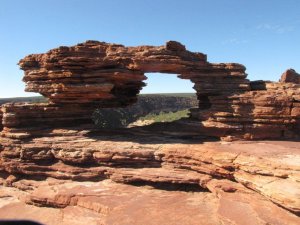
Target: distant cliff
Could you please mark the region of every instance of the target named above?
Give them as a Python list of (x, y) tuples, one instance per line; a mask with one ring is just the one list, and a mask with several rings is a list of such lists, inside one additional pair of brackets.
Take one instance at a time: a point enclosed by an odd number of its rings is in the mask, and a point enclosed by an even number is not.
[[(100, 108), (95, 111), (92, 116), (95, 123), (98, 127), (103, 128), (125, 127), (129, 124), (137, 120), (141, 117), (145, 116), (149, 114), (158, 114), (161, 112), (173, 112), (194, 107), (197, 107), (197, 99), (195, 94), (191, 94), (187, 93), (179, 94), (176, 93), (172, 94), (149, 94), (139, 95), (137, 103), (128, 107), (124, 108), (114, 108), (102, 109)], [(10, 102), (43, 102), (47, 100), (41, 96), (39, 97), (31, 97), (9, 98), (4, 98), (0, 99), (0, 105)], [(0, 120), (2, 120), (2, 114), (0, 111)], [(2, 128), (1, 124), (0, 128)]]
[(137, 103), (131, 106), (124, 108), (102, 109), (98, 109), (94, 112), (93, 117), (95, 122), (98, 127), (107, 128), (120, 127), (124, 127), (131, 123), (148, 114), (158, 114), (161, 112), (173, 112), (194, 107), (197, 107), (197, 100), (196, 95), (192, 94), (188, 95), (166, 95), (155, 94), (151, 95), (139, 95)]

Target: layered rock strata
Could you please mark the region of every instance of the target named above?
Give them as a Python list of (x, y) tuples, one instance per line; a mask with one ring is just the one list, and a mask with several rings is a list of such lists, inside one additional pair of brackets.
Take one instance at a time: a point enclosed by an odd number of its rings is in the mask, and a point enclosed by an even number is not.
[[(178, 74), (179, 78), (191, 80), (195, 84), (194, 88), (199, 102), (199, 107), (191, 110), (191, 119), (199, 121), (193, 124), (198, 126), (199, 134), (221, 137), (227, 140), (238, 139), (289, 138), (299, 138), (299, 91), (298, 76), (294, 70), (288, 70), (283, 76), (280, 83), (270, 82), (251, 82), (246, 78), (245, 67), (239, 64), (231, 63), (226, 64), (222, 63), (216, 64), (207, 62), (206, 54), (189, 52), (180, 42), (168, 41), (165, 46), (156, 47), (152, 46), (127, 47), (120, 45), (94, 41), (89, 41), (70, 47), (60, 47), (43, 54), (35, 54), (27, 56), (18, 63), (25, 72), (24, 80), (26, 84), (26, 90), (40, 93), (49, 99), (49, 105), (35, 106), (46, 110), (40, 110), (37, 114), (46, 121), (51, 121), (54, 117), (47, 115), (58, 113), (61, 121), (69, 121), (73, 114), (66, 113), (70, 107), (76, 115), (76, 126), (82, 122), (92, 123), (86, 120), (95, 108), (115, 108), (129, 106), (137, 100), (137, 95), (144, 85), (145, 73), (154, 72)], [(16, 111), (4, 116), (4, 125), (8, 117), (16, 122), (20, 118), (25, 118), (27, 113), (16, 110), (14, 105), (4, 105), (4, 112)], [(27, 120), (36, 120), (29, 112)], [(58, 128), (57, 122), (53, 122), (53, 128)], [(18, 128), (10, 125), (9, 130)], [(64, 127), (63, 123), (58, 127)]]
[(282, 83), (291, 83), (300, 84), (300, 74), (296, 73), (296, 71), (292, 69), (290, 69), (288, 70), (282, 74), (280, 81)]
[[(149, 207), (155, 209), (149, 217), (130, 214), (128, 224), (132, 224), (132, 218), (152, 218), (158, 210), (169, 205), (159, 195), (169, 193), (168, 203), (181, 199), (184, 204), (182, 211), (208, 209), (200, 213), (184, 214), (175, 220), (182, 224), (198, 224), (200, 218), (207, 220), (207, 212), (214, 212), (208, 223), (254, 224), (298, 224), (300, 208), (299, 163), (299, 149), (298, 142), (250, 142), (223, 143), (210, 138), (215, 137), (230, 141), (238, 139), (276, 139), (299, 138), (300, 122), (300, 88), (294, 72), (287, 71), (280, 82), (257, 81), (253, 83), (246, 79), (245, 66), (238, 64), (215, 64), (207, 62), (205, 54), (187, 51), (184, 46), (177, 42), (171, 41), (164, 46), (148, 46), (130, 47), (94, 41), (90, 41), (71, 47), (62, 47), (51, 50), (47, 53), (30, 55), (21, 60), (19, 64), (25, 72), (26, 91), (37, 91), (49, 99), (49, 103), (8, 103), (1, 106), (3, 128), (0, 138), (0, 174), (2, 184), (27, 191), (20, 198), (13, 200), (19, 210), (29, 207), (34, 212), (37, 206), (43, 206), (59, 208), (73, 208), (80, 216), (84, 207), (92, 215), (105, 215), (106, 221), (96, 221), (103, 224), (114, 224), (114, 219), (109, 212), (113, 212), (123, 218), (130, 203), (120, 208), (117, 203), (121, 197), (115, 194), (123, 191), (131, 184), (137, 187), (131, 187), (139, 201), (133, 201), (130, 209), (144, 204), (142, 209)], [(176, 73), (180, 78), (192, 80), (199, 103), (198, 108), (192, 109), (190, 118), (173, 123), (115, 130), (99, 130), (94, 125), (90, 117), (96, 108), (126, 107), (136, 102), (138, 93), (144, 85), (146, 72)], [(31, 180), (44, 180), (48, 178), (77, 181), (76, 182), (52, 181), (56, 184), (49, 189), (48, 181), (37, 183)], [(151, 196), (157, 196), (159, 203), (150, 205), (144, 203)], [(10, 204), (0, 209), (1, 216), (3, 211), (13, 213), (15, 208)], [(132, 194), (125, 194), (124, 201), (134, 198)], [(26, 202), (35, 206), (24, 206), (23, 196), (27, 196)], [(167, 210), (175, 210), (181, 204), (175, 204)], [(228, 208), (233, 208), (239, 212), (240, 217)], [(158, 220), (155, 224), (168, 222)], [(154, 188), (149, 193), (147, 186)], [(158, 189), (163, 189), (163, 193), (157, 193)], [(115, 196), (108, 199), (102, 196)], [(212, 203), (205, 203), (208, 198)], [(242, 223), (240, 218), (247, 218)], [(5, 189), (8, 193), (13, 189)]]
[[(22, 219), (34, 219), (47, 225), (58, 224), (68, 225), (88, 223), (93, 225), (100, 224), (138, 224), (193, 225), (236, 224), (283, 224), (289, 225), (298, 224), (299, 220), (298, 218), (270, 202), (263, 197), (248, 190), (241, 185), (237, 185), (229, 181), (219, 180), (210, 181), (210, 188), (212, 192), (201, 191), (197, 192), (170, 191), (162, 189), (155, 189), (145, 186), (135, 186), (111, 182), (107, 180), (96, 183), (94, 182), (78, 182), (62, 181), (51, 179), (41, 182), (22, 180), (15, 182), (15, 186), (24, 189), (21, 191), (16, 188), (3, 188), (0, 197), (0, 217), (3, 219), (17, 218)], [(47, 206), (49, 207), (38, 207), (39, 205)], [(7, 201), (1, 201), (3, 197)], [(24, 204), (25, 201), (30, 204)]]
[(110, 108), (106, 109), (100, 108), (96, 110), (93, 114), (93, 119), (97, 127), (104, 128), (118, 128), (131, 126), (140, 124), (145, 122), (139, 120), (144, 117), (150, 114), (154, 114), (158, 115), (161, 113), (165, 113), (176, 112), (182, 110), (187, 110), (194, 107), (197, 107), (198, 103), (196, 95), (192, 94), (185, 96), (181, 95), (177, 96), (172, 96), (160, 94), (148, 94), (144, 95), (139, 95), (137, 103), (134, 104), (125, 108)]
[[(117, 222), (121, 224), (216, 224), (220, 223), (241, 224), (299, 224), (300, 200), (299, 162), (300, 150), (297, 142), (235, 142), (231, 143), (217, 142), (206, 142), (200, 144), (198, 140), (191, 141), (155, 136), (148, 136), (146, 141), (143, 135), (116, 135), (98, 138), (83, 138), (74, 140), (71, 136), (60, 143), (52, 138), (41, 138), (26, 146), (28, 155), (23, 155), (21, 161), (12, 158), (1, 162), (8, 174), (6, 180), (0, 180), (4, 185), (12, 187), (0, 187), (0, 218), (34, 219), (47, 224), (73, 224), (72, 215), (76, 214), (77, 222), (82, 222), (84, 215), (88, 217), (92, 224), (113, 224)], [(63, 214), (66, 216), (44, 216), (45, 206), (51, 215)], [(53, 149), (48, 154), (48, 160), (46, 160), (44, 149), (48, 149), (51, 144)]]
[(205, 110), (197, 109), (192, 109), (192, 117), (202, 121), (200, 130), (204, 132), (210, 130), (211, 135), (222, 137), (227, 140), (239, 138), (240, 139), (270, 139), (299, 138), (300, 122), (300, 88), (299, 84), (293, 83), (281, 83), (261, 81), (250, 82), (250, 90), (243, 93), (233, 94), (226, 96), (209, 96), (211, 107)]
[(200, 53), (193, 53), (186, 50), (184, 46), (176, 42), (169, 42), (164, 46), (157, 47), (149, 46), (131, 47), (94, 41), (89, 41), (72, 47), (62, 47), (51, 50), (45, 54), (38, 54), (30, 55), (21, 60), (19, 64), (21, 68), (25, 71), (24, 81), (26, 82), (26, 91), (38, 92), (49, 98), (50, 102), (59, 103), (100, 103), (102, 107), (106, 102), (110, 107), (114, 101), (115, 107), (130, 104), (136, 100), (136, 96), (140, 89), (145, 85), (142, 81), (146, 79), (143, 73), (150, 72), (179, 73), (193, 69), (202, 69), (206, 67), (206, 56)]
[[(11, 142), (11, 138), (2, 138), (3, 149), (1, 153), (1, 159), (0, 163), (2, 170), (16, 177), (31, 177), (37, 179), (48, 177), (59, 179), (68, 179), (82, 181), (94, 181), (106, 179), (110, 179), (116, 182), (127, 183), (166, 184), (176, 184), (195, 185), (202, 188), (207, 189), (207, 182), (211, 179), (226, 179), (244, 184), (244, 185), (261, 193), (274, 202), (296, 213), (300, 212), (299, 198), (300, 194), (300, 186), (299, 160), (300, 150), (297, 142), (262, 142), (225, 144), (221, 142), (205, 142), (195, 137), (188, 138), (180, 136), (154, 134), (143, 130), (143, 127), (129, 130), (107, 131), (97, 131), (68, 129), (44, 130), (41, 137), (26, 138), (21, 141), (15, 141)], [(280, 187), (285, 182), (286, 190)]]

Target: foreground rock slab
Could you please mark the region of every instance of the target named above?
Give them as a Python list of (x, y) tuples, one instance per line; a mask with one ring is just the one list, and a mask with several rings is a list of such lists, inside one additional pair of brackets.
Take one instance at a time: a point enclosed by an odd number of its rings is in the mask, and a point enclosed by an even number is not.
[[(14, 158), (12, 152), (10, 159), (2, 160), (0, 208), (0, 218), (32, 219), (48, 224), (79, 224), (86, 219), (90, 224), (299, 224), (300, 200), (300, 148), (298, 142), (277, 141), (241, 142), (204, 141), (200, 139), (184, 139), (144, 133), (135, 133), (127, 136), (116, 134), (108, 136), (88, 137), (83, 135), (80, 139), (65, 139), (59, 144), (46, 138), (35, 139), (33, 143), (27, 147), (21, 158)], [(37, 157), (46, 149), (51, 152), (50, 161)], [(49, 218), (41, 216), (49, 209)], [(0, 154), (8, 154), (4, 150)], [(78, 219), (74, 222), (74, 214)], [(30, 158), (25, 157), (30, 153)]]
[[(25, 200), (17, 200), (12, 195), (14, 188), (1, 187), (1, 193), (6, 193), (7, 203), (0, 207), (0, 217), (4, 219), (8, 218), (31, 219), (47, 224), (80, 224), (88, 222), (92, 224), (152, 224), (150, 225), (161, 224), (171, 225), (180, 224), (193, 225), (208, 224), (299, 224), (300, 219), (296, 216), (275, 205), (263, 197), (254, 192), (247, 189), (241, 185), (229, 182), (216, 180), (212, 181), (210, 187), (214, 192), (201, 191), (197, 192), (171, 191), (160, 189), (156, 189), (150, 186), (135, 186), (116, 183), (108, 180), (97, 182), (78, 182), (62, 181), (50, 179), (38, 183), (35, 188), (25, 194)], [(230, 186), (236, 190), (233, 192), (225, 192), (230, 189), (221, 189), (222, 186)], [(26, 185), (20, 181), (15, 185)], [(28, 186), (31, 181), (26, 181)]]

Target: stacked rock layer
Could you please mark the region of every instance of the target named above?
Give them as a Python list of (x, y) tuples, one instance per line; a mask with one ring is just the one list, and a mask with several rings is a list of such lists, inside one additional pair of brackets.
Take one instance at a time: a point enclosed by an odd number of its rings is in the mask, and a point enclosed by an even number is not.
[(272, 139), (299, 138), (300, 122), (300, 85), (293, 83), (281, 83), (260, 81), (250, 82), (250, 90), (243, 93), (232, 94), (227, 96), (221, 95), (214, 95), (207, 97), (211, 107), (204, 109), (192, 109), (192, 117), (202, 121), (200, 130), (205, 131), (210, 130), (213, 136), (220, 136), (227, 140), (236, 139)]
[[(24, 144), (29, 143), (36, 137), (53, 137), (94, 132), (95, 128), (91, 119), (92, 112), (97, 108), (112, 108), (125, 107), (134, 103), (137, 99), (137, 95), (144, 85), (145, 73), (156, 72), (177, 74), (179, 78), (192, 80), (199, 103), (198, 108), (191, 109), (190, 118), (178, 122), (181, 131), (192, 131), (197, 134), (222, 138), (226, 140), (243, 139), (274, 139), (299, 138), (300, 124), (300, 92), (299, 75), (293, 70), (289, 70), (283, 74), (280, 82), (273, 82), (261, 81), (251, 82), (246, 78), (245, 67), (239, 64), (231, 63), (224, 63), (216, 64), (207, 62), (206, 54), (189, 52), (180, 42), (168, 41), (165, 46), (146, 46), (132, 47), (95, 41), (88, 41), (71, 47), (60, 47), (43, 54), (32, 54), (19, 61), (20, 68), (25, 71), (24, 79), (27, 91), (37, 92), (48, 98), (48, 103), (9, 103), (2, 105), (1, 110), (2, 121), (1, 144), (4, 151), (16, 148), (21, 149)], [(170, 127), (178, 131), (178, 124)]]
[[(147, 46), (131, 47), (94, 41), (89, 41), (72, 47), (61, 47), (42, 54), (29, 55), (20, 61), (19, 65), (25, 72), (24, 79), (27, 91), (37, 92), (48, 98), (48, 103), (7, 103), (1, 106), (2, 125), (0, 139), (0, 179), (0, 184), (11, 185), (24, 190), (32, 189), (32, 185), (23, 181), (27, 179), (43, 180), (45, 178), (64, 179), (82, 181), (97, 181), (107, 179), (121, 184), (110, 184), (106, 194), (85, 192), (87, 196), (97, 196), (92, 201), (85, 199), (72, 192), (63, 193), (38, 187), (36, 193), (31, 193), (28, 202), (34, 205), (64, 208), (81, 201), (85, 208), (102, 212), (100, 208), (106, 206), (99, 197), (123, 192), (127, 187), (123, 184), (133, 184), (137, 186), (145, 184), (158, 188), (167, 189), (174, 186), (176, 190), (189, 189), (213, 194), (207, 194), (213, 201), (212, 209), (224, 210), (224, 221), (230, 221), (236, 218), (225, 210), (233, 207), (246, 213), (251, 208), (251, 221), (254, 214), (258, 220), (253, 224), (272, 223), (274, 215), (278, 216), (277, 221), (288, 221), (292, 224), (298, 224), (300, 211), (299, 192), (299, 147), (297, 142), (282, 142), (273, 144), (268, 142), (254, 143), (231, 143), (215, 142), (207, 143), (208, 139), (200, 139), (205, 135), (229, 140), (242, 139), (276, 139), (299, 138), (300, 124), (300, 75), (293, 70), (289, 70), (283, 74), (280, 82), (257, 81), (251, 82), (246, 78), (245, 67), (239, 64), (227, 63), (214, 64), (207, 62), (206, 55), (187, 51), (183, 45), (174, 41), (167, 42), (165, 46)], [(192, 80), (199, 103), (197, 108), (191, 109), (190, 118), (173, 123), (145, 128), (135, 128), (115, 130), (100, 130), (95, 128), (90, 116), (96, 108), (115, 108), (128, 106), (137, 101), (137, 95), (143, 86), (148, 72), (172, 73), (183, 79)], [(187, 134), (192, 134), (192, 138), (187, 139)], [(223, 217), (218, 216), (216, 220), (220, 221)], [(75, 189), (77, 193), (81, 193), (81, 189)], [(6, 213), (15, 210), (2, 210)], [(74, 197), (82, 200), (70, 200)], [(283, 192), (282, 183), (286, 187)], [(49, 186), (47, 182), (41, 185)], [(133, 199), (131, 194), (127, 199)], [(197, 225), (199, 220), (194, 218)], [(180, 212), (187, 212), (186, 208)], [(107, 211), (111, 210), (109, 205)]]
[(180, 42), (168, 41), (165, 46), (156, 47), (152, 46), (127, 47), (120, 45), (94, 41), (89, 41), (70, 47), (60, 47), (43, 54), (35, 54), (27, 56), (18, 63), (25, 72), (26, 91), (37, 92), (50, 99), (48, 104), (7, 104), (2, 107), (4, 114), (3, 119), (4, 133), (12, 133), (28, 131), (26, 123), (32, 127), (46, 126), (52, 128), (92, 124), (90, 119), (93, 108), (110, 108), (125, 107), (137, 101), (137, 95), (144, 85), (145, 73), (154, 72), (177, 74), (181, 79), (188, 79), (193, 82), (199, 102), (199, 107), (191, 110), (192, 126), (196, 126), (199, 133), (207, 135), (221, 137), (229, 140), (233, 138), (251, 139), (272, 138), (298, 138), (299, 124), (299, 75), (293, 70), (288, 70), (282, 77), (280, 83), (259, 81), (251, 82), (246, 78), (245, 67), (239, 64), (231, 63), (214, 64), (207, 62), (206, 54), (189, 52)]

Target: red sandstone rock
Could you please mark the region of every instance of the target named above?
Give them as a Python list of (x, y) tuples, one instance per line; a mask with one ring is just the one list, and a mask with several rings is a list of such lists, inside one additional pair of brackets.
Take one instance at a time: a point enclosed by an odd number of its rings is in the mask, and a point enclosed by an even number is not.
[(299, 122), (300, 118), (298, 101), (300, 94), (300, 90), (299, 85), (290, 83), (285, 84), (277, 83), (268, 83), (261, 82), (261, 87), (256, 86), (250, 91), (244, 93), (231, 95), (225, 98), (221, 96), (213, 96), (208, 98), (212, 106), (206, 110), (196, 109), (192, 109), (192, 116), (202, 121), (202, 132), (211, 131), (207, 128), (212, 128), (212, 136), (230, 136), (241, 139), (270, 139), (293, 138), (299, 138)]
[[(60, 131), (55, 131), (47, 137), (36, 138), (27, 144), (15, 144), (11, 149), (12, 142), (3, 143), (5, 147), (1, 154), (1, 166), (6, 171), (17, 176), (50, 177), (61, 179), (84, 180), (93, 180), (110, 179), (123, 183), (132, 183), (171, 184), (198, 185), (202, 188), (207, 188), (207, 184), (212, 178), (236, 180), (259, 192), (279, 205), (297, 213), (300, 208), (299, 202), (295, 201), (291, 202), (290, 199), (300, 194), (299, 154), (300, 149), (296, 142), (285, 147), (286, 143), (272, 142), (256, 143), (242, 143), (224, 144), (217, 142), (201, 144), (194, 142), (154, 135), (138, 135), (138, 133), (111, 136), (99, 135), (87, 135), (83, 130), (81, 134), (77, 132), (70, 132), (67, 136), (61, 137)], [(257, 182), (271, 179), (276, 181), (276, 185), (263, 186)], [(280, 191), (282, 182), (294, 190), (285, 194)], [(174, 144), (174, 142), (184, 142), (181, 144)]]
[[(121, 221), (125, 224), (200, 224), (215, 224), (219, 223), (242, 224), (299, 224), (300, 203), (299, 142), (209, 142), (206, 136), (218, 137), (229, 141), (243, 139), (278, 139), (299, 138), (300, 122), (300, 87), (289, 70), (280, 82), (250, 81), (246, 79), (245, 67), (237, 63), (215, 64), (207, 62), (206, 54), (189, 52), (181, 43), (170, 41), (164, 47), (145, 46), (131, 47), (94, 41), (88, 41), (71, 47), (61, 47), (42, 54), (29, 55), (18, 63), (25, 72), (26, 90), (38, 92), (49, 98), (49, 103), (10, 103), (2, 105), (3, 129), (0, 135), (0, 183), (23, 190), (15, 198), (11, 193), (16, 189), (0, 187), (7, 195), (0, 195), (0, 218), (30, 218), (51, 224), (74, 224), (87, 214), (89, 223), (114, 224)], [(92, 111), (98, 107), (122, 107), (135, 103), (137, 94), (144, 84), (145, 72), (177, 73), (181, 78), (191, 80), (195, 85), (200, 107), (191, 110), (191, 118), (172, 123), (151, 125), (147, 127), (115, 130), (97, 130), (90, 119)], [(54, 207), (49, 211), (49, 215), (65, 215), (60, 219), (40, 216), (45, 212), (36, 206)], [(24, 180), (29, 179), (43, 180), (48, 177), (68, 181), (50, 181), (40, 182)], [(27, 203), (37, 206), (24, 205), (26, 195)], [(74, 215), (80, 219), (74, 222)]]
[(216, 81), (213, 85), (220, 84), (211, 90), (215, 95), (216, 91), (222, 93), (249, 89), (249, 82), (245, 78), (245, 67), (238, 64), (211, 64), (206, 61), (206, 56), (201, 53), (193, 53), (186, 50), (184, 46), (177, 42), (173, 41), (166, 42), (166, 46), (155, 47), (151, 46), (127, 47), (120, 45), (94, 41), (89, 41), (72, 47), (62, 47), (51, 50), (45, 54), (38, 54), (30, 55), (21, 60), (19, 64), (21, 68), (25, 71), (24, 81), (26, 82), (26, 90), (40, 93), (49, 98), (50, 101), (56, 103), (89, 103), (98, 104), (102, 107), (113, 106), (122, 106), (130, 104), (136, 100), (136, 95), (144, 85), (142, 81), (146, 79), (143, 73), (152, 72), (174, 73), (178, 74), (184, 79), (189, 79), (196, 84), (195, 88), (200, 91), (197, 85), (204, 83), (211, 82), (209, 77), (213, 77)]
[[(196, 192), (170, 191), (154, 188), (147, 186), (137, 186), (118, 184), (107, 180), (99, 182), (76, 182), (51, 180), (49, 179), (38, 183), (32, 183), (35, 187), (30, 191), (22, 192), (23, 197), (19, 198), (13, 198), (14, 188), (2, 188), (2, 192), (7, 196), (6, 204), (0, 206), (0, 218), (7, 218), (34, 219), (49, 224), (80, 224), (88, 222), (92, 224), (182, 224), (188, 225), (229, 223), (234, 224), (299, 224), (299, 218), (274, 204), (252, 191), (244, 187), (233, 182), (220, 180), (211, 180), (209, 187), (213, 192), (204, 191)], [(29, 181), (22, 185), (30, 185)], [(24, 204), (25, 198), (28, 205)], [(19, 185), (24, 181), (18, 181)], [(16, 196), (20, 196), (20, 192)]]
[(288, 69), (290, 70), (285, 71), (282, 75), (280, 79), (280, 82), (285, 83), (291, 83), (300, 84), (300, 74), (296, 73), (296, 71), (292, 69)]
[[(182, 78), (191, 80), (195, 85), (199, 102), (199, 107), (191, 110), (191, 118), (199, 121), (199, 123), (192, 121), (199, 134), (204, 134), (223, 138), (224, 140), (245, 139), (278, 139), (299, 138), (300, 117), (299, 100), (299, 85), (290, 83), (250, 82), (246, 78), (245, 67), (239, 64), (229, 63), (214, 64), (207, 62), (205, 54), (189, 52), (180, 42), (168, 41), (165, 46), (144, 46), (132, 47), (95, 41), (88, 41), (71, 47), (60, 47), (43, 54), (35, 54), (27, 56), (18, 63), (25, 73), (26, 90), (40, 93), (49, 98), (50, 104), (34, 104), (30, 105), (20, 104), (9, 104), (3, 106), (3, 123), (5, 128), (2, 133), (7, 137), (16, 135), (23, 138), (29, 135), (35, 136), (35, 131), (26, 129), (26, 123), (35, 126), (37, 132), (43, 127), (63, 128), (74, 124), (91, 125), (90, 115), (96, 107), (123, 107), (136, 101), (136, 97), (139, 91), (143, 87), (144, 73), (149, 72), (176, 73)], [(288, 70), (283, 76), (282, 81), (295, 80), (298, 75), (292, 70)]]

